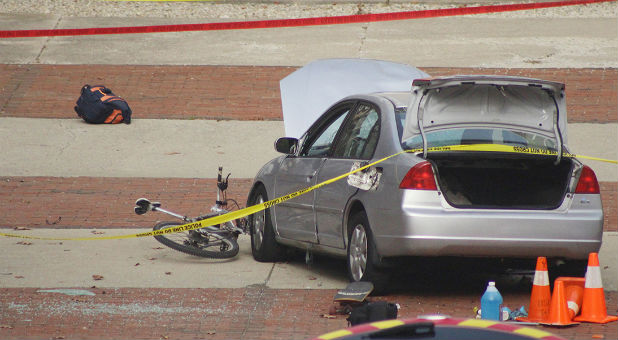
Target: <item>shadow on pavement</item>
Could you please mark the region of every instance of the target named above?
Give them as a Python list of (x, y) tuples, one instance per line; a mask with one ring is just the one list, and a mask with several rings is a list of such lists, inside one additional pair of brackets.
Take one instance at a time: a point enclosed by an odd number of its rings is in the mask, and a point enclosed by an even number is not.
[[(501, 292), (508, 293), (516, 293), (529, 292), (533, 279), (536, 260), (524, 260), (513, 263), (507, 263), (497, 260), (493, 260), (470, 258), (407, 258), (399, 260), (390, 269), (391, 274), (389, 294), (426, 294), (439, 295), (443, 292), (464, 294), (469, 293), (476, 294), (486, 288), (488, 281), (495, 281)], [(289, 255), (286, 262), (298, 267), (305, 267), (307, 272), (327, 276), (332, 279), (347, 280), (346, 264), (344, 259), (338, 259), (325, 256), (315, 255), (311, 264), (305, 264), (305, 253), (295, 252)]]

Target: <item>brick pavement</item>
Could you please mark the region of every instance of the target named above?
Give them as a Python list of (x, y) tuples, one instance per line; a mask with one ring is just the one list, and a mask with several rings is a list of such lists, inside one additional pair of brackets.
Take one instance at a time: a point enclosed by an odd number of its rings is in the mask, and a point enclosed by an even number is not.
[[(164, 208), (186, 215), (198, 215), (206, 212), (214, 204), (216, 192), (216, 180), (207, 178), (194, 179), (176, 178), (107, 178), (85, 177), (0, 177), (0, 206), (9, 207), (0, 217), (0, 227), (106, 228), (143, 227), (150, 227), (159, 219), (166, 218), (161, 214), (149, 214), (138, 216), (133, 213), (134, 201), (142, 196), (162, 203)], [(604, 231), (618, 231), (617, 202), (618, 182), (601, 182), (600, 184), (605, 216)], [(245, 206), (252, 179), (238, 179), (231, 177), (228, 198), (236, 199), (241, 206)]]
[[(102, 84), (109, 87), (129, 102), (136, 118), (195, 119), (282, 120), (278, 81), (297, 69), (294, 67), (246, 66), (144, 66), (122, 65), (16, 65), (0, 64), (0, 117), (75, 118), (73, 107), (83, 84)], [(434, 76), (461, 74), (501, 74), (534, 77), (566, 83), (569, 123), (606, 123), (618, 121), (618, 69), (532, 68), (513, 69), (499, 68), (453, 68), (425, 67), (424, 71)]]
[[(261, 284), (237, 289), (146, 289), (132, 288), (114, 289), (88, 288), (96, 296), (70, 296), (66, 294), (38, 292), (39, 288), (0, 288), (0, 338), (5, 339), (252, 339), (309, 339), (318, 335), (347, 327), (344, 315), (333, 319), (321, 317), (329, 311), (336, 290), (270, 289)], [(424, 288), (420, 291), (401, 291), (394, 294), (372, 299), (400, 303), (399, 317), (404, 318), (437, 313), (458, 317), (473, 317), (473, 307), (478, 306), (482, 289), (477, 287), (478, 296), (451, 286), (451, 290), (446, 292)], [(616, 339), (618, 322), (614, 322), (606, 325), (586, 324), (565, 328), (538, 327), (569, 339)], [(511, 292), (502, 290), (505, 304), (513, 308), (529, 304), (529, 293), (518, 289)], [(618, 292), (607, 292), (606, 297), (609, 313), (616, 314)]]

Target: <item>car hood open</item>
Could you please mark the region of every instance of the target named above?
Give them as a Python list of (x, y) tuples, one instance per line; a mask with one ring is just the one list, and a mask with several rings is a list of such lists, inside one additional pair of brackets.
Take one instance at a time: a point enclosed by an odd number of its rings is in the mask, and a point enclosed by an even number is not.
[(414, 79), (430, 76), (412, 66), (392, 62), (377, 60), (343, 58), (341, 59), (328, 59), (316, 60), (297, 70), (280, 81), (280, 85), (283, 116), (286, 136), (298, 138), (331, 106), (338, 101), (348, 96), (358, 94), (368, 94), (378, 92), (403, 91), (410, 91)]

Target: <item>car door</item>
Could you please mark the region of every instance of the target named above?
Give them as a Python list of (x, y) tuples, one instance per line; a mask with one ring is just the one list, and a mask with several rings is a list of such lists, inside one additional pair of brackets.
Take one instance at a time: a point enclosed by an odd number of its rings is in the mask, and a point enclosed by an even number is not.
[[(312, 186), (316, 184), (318, 171), (331, 152), (335, 138), (339, 130), (353, 106), (354, 102), (347, 102), (334, 107), (325, 114), (311, 127), (303, 138), (304, 142), (297, 154), (284, 159), (275, 177), (275, 196), (279, 197)], [(315, 192), (313, 191), (274, 206), (276, 228), (280, 237), (296, 240), (317, 243), (317, 233), (315, 225), (315, 216), (313, 204)]]
[[(360, 103), (346, 121), (338, 137), (331, 157), (326, 159), (318, 173), (318, 183), (350, 171), (354, 162), (371, 160), (379, 139), (380, 123), (380, 116), (376, 107), (368, 103)], [(323, 245), (344, 248), (344, 237), (343, 216), (346, 205), (349, 199), (358, 189), (349, 185), (344, 178), (315, 190), (315, 214), (319, 243)]]

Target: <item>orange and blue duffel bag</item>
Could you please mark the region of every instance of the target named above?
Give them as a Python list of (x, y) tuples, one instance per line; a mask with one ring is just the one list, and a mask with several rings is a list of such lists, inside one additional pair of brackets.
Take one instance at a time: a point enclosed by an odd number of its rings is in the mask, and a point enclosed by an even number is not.
[(122, 123), (130, 124), (132, 112), (127, 102), (123, 99), (115, 95), (110, 89), (103, 86), (96, 86), (84, 85), (81, 90), (81, 94), (76, 103), (75, 110), (78, 116), (84, 119), (87, 123), (96, 124), (113, 124)]

